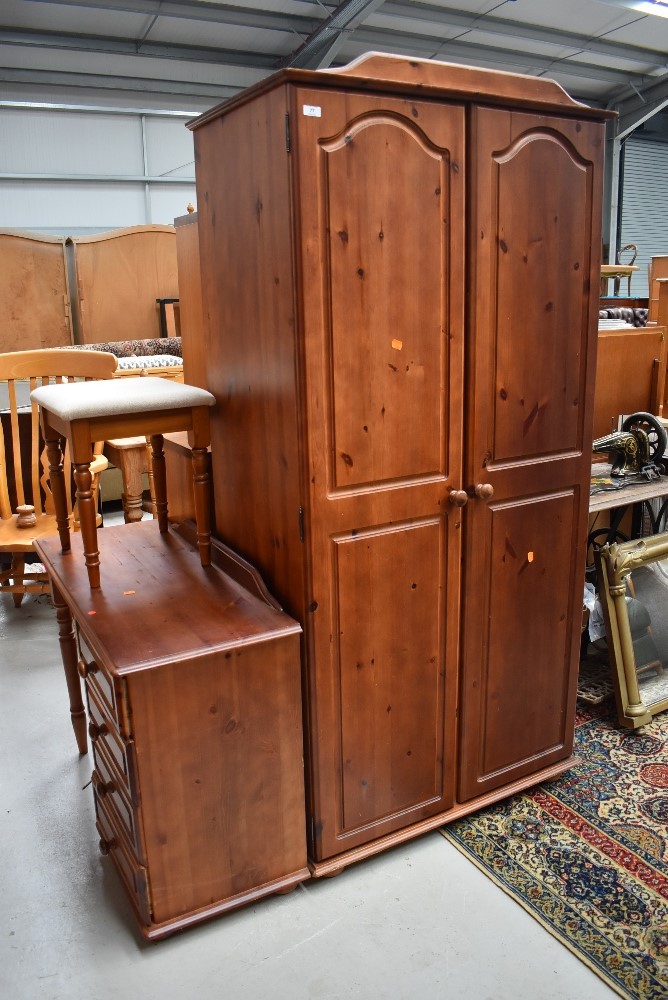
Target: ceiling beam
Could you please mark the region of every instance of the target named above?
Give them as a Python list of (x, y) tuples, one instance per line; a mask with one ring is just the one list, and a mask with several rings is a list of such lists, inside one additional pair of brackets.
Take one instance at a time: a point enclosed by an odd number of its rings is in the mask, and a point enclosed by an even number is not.
[(654, 81), (632, 95), (613, 104), (613, 108), (618, 111), (619, 117), (615, 123), (615, 134), (617, 138), (624, 138), (645, 122), (659, 113), (668, 106), (668, 74), (660, 79)]
[(203, 3), (199, 0), (25, 0), (25, 2), (99, 10), (106, 12), (134, 13), (150, 17), (164, 17), (216, 24), (232, 24), (244, 27), (253, 27), (268, 30), (297, 33), (305, 37), (311, 34), (326, 16), (326, 10), (322, 8), (322, 17), (255, 9), (247, 7), (221, 3)]
[(239, 66), (271, 70), (276, 68), (277, 53), (264, 54), (250, 51), (179, 45), (181, 44), (147, 42), (136, 40), (89, 35), (65, 34), (35, 30), (0, 29), (0, 44), (33, 48), (41, 48), (103, 53), (111, 55), (149, 57), (187, 62)]
[(135, 92), (143, 95), (147, 94), (199, 98), (218, 102), (233, 96), (243, 89), (243, 86), (192, 83), (188, 81), (142, 78), (62, 71), (0, 68), (0, 84), (25, 84), (50, 88), (57, 87), (90, 90), (108, 90), (121, 92)]
[(296, 67), (306, 69), (318, 69), (330, 66), (340, 48), (348, 36), (376, 10), (383, 4), (384, 0), (343, 0), (326, 20), (320, 24), (312, 34), (287, 58), (281, 61), (281, 66)]

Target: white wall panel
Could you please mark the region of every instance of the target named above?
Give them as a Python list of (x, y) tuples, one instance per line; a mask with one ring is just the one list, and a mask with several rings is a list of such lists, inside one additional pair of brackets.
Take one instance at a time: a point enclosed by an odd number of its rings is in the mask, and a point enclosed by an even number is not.
[(193, 134), (186, 126), (186, 118), (145, 117), (145, 128), (148, 174), (152, 176), (180, 176), (194, 178), (194, 149)]
[(20, 173), (97, 174), (141, 174), (143, 170), (140, 119), (136, 116), (127, 116), (40, 110), (16, 110), (0, 109), (0, 133), (4, 137), (0, 147), (0, 172)]
[(174, 219), (187, 214), (187, 207), (189, 203), (196, 207), (195, 185), (173, 185), (151, 185), (149, 193), (151, 222), (155, 224), (173, 225)]
[[(0, 227), (26, 229), (67, 235), (147, 224), (173, 224), (174, 217), (185, 214), (186, 206), (195, 200), (193, 136), (185, 124), (189, 117), (137, 112), (133, 109), (76, 111), (71, 109), (11, 108), (0, 106)], [(170, 178), (183, 178), (183, 183), (173, 182)], [(81, 181), (81, 175), (95, 179)], [(149, 178), (167, 178), (150, 182)]]
[(0, 228), (14, 228), (53, 232), (54, 230), (68, 236), (76, 231), (97, 231), (146, 224), (144, 184), (61, 183), (57, 182), (16, 182), (0, 181)]

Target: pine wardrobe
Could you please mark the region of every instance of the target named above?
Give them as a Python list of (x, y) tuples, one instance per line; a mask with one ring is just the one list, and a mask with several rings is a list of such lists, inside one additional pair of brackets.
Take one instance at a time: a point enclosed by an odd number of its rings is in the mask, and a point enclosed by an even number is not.
[(200, 261), (206, 331), (208, 388), (218, 397), (212, 416), (212, 454), (217, 536), (255, 563), (286, 610), (302, 624), (308, 846), (311, 872), (321, 876), (560, 772), (571, 764), (584, 571), (599, 282), (605, 112), (584, 107), (549, 80), (372, 53), (337, 71), (282, 70), (192, 122), (195, 143)]

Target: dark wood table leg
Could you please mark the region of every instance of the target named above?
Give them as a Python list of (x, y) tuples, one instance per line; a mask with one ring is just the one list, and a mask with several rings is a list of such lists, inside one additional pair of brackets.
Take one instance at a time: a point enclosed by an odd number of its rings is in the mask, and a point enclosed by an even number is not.
[(195, 515), (197, 530), (197, 539), (200, 556), (201, 566), (208, 566), (211, 562), (211, 537), (210, 494), (209, 464), (207, 447), (193, 447), (192, 455)]
[(79, 753), (83, 755), (88, 752), (87, 735), (87, 720), (81, 692), (81, 683), (78, 671), (78, 653), (72, 617), (68, 606), (57, 588), (52, 581), (51, 586), (52, 597), (58, 623), (60, 648), (69, 696), (71, 718)]
[(63, 552), (70, 550), (71, 546), (67, 497), (63, 465), (63, 454), (60, 436), (47, 427), (44, 428), (46, 450), (49, 468), (49, 477), (61, 547)]
[(164, 438), (162, 434), (153, 434), (151, 438), (151, 462), (153, 475), (155, 498), (155, 507), (160, 533), (168, 531), (168, 516), (165, 461), (164, 450)]
[(73, 471), (76, 488), (76, 500), (78, 507), (80, 529), (83, 543), (84, 554), (90, 585), (92, 589), (100, 588), (100, 563), (96, 523), (96, 512), (92, 489), (92, 476), (90, 470), (90, 455), (85, 462), (73, 462)]

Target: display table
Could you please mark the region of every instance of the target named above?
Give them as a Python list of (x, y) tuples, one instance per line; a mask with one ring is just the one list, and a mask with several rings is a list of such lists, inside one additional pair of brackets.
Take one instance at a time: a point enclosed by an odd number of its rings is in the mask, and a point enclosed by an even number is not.
[(158, 938), (271, 893), (286, 891), (309, 875), (306, 863), (300, 670), (300, 626), (277, 607), (250, 566), (214, 541), (211, 566), (202, 568), (196, 547), (172, 529), (161, 535), (154, 520), (107, 528), (98, 533), (105, 569), (101, 588), (91, 590), (78, 534), (72, 538), (72, 551), (62, 553), (58, 537), (41, 539), (35, 546), (50, 576), (60, 627), (61, 648), (71, 696), (76, 696), (77, 664), (85, 682), (94, 765), (92, 778), (101, 851), (111, 857), (136, 912), (142, 932), (148, 939)]
[(601, 296), (604, 297), (608, 295), (608, 282), (610, 278), (621, 278), (623, 277), (630, 278), (632, 274), (640, 269), (638, 265), (608, 264), (606, 265), (601, 265)]
[(603, 490), (590, 496), (589, 507), (590, 514), (604, 510), (608, 510), (623, 507), (664, 496), (668, 496), (668, 476), (661, 476), (660, 478), (641, 483), (635, 483), (619, 489)]

